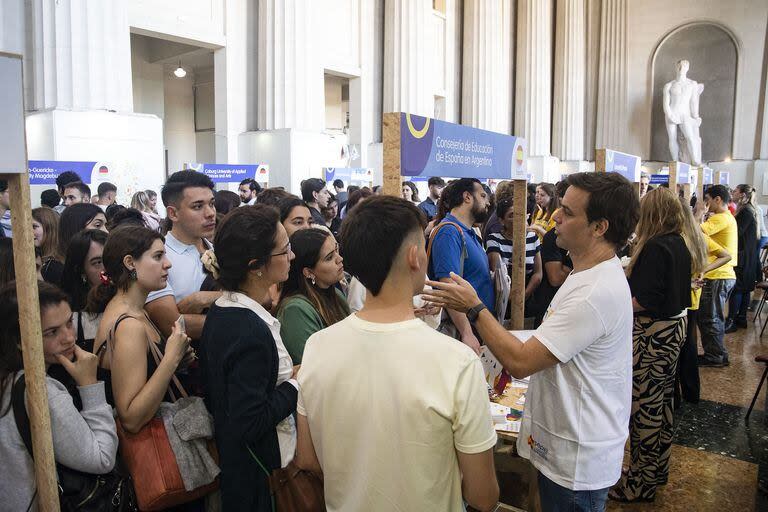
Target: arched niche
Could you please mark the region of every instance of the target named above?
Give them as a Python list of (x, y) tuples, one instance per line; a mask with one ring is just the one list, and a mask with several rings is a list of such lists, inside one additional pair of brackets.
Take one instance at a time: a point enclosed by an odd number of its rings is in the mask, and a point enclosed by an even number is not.
[(712, 22), (702, 22), (679, 27), (666, 36), (657, 47), (652, 62), (653, 92), (651, 138), (651, 161), (671, 161), (663, 109), (662, 94), (664, 85), (676, 77), (675, 62), (685, 59), (690, 62), (689, 78), (704, 84), (705, 88), (700, 98), (699, 112), (703, 121), (700, 133), (702, 140), (702, 162), (718, 161), (732, 156), (738, 50), (733, 37), (727, 30)]

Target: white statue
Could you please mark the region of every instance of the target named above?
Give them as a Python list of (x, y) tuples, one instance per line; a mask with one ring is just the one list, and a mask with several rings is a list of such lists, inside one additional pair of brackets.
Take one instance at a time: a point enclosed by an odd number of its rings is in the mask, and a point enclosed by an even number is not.
[[(705, 86), (686, 77), (689, 67), (689, 63), (686, 59), (676, 62), (677, 75), (676, 79), (666, 84), (663, 89), (663, 107), (669, 140), (669, 147), (672, 160), (689, 163), (697, 166), (701, 164), (701, 140), (699, 130), (702, 121), (699, 115), (699, 98)], [(681, 139), (682, 144), (677, 140)]]

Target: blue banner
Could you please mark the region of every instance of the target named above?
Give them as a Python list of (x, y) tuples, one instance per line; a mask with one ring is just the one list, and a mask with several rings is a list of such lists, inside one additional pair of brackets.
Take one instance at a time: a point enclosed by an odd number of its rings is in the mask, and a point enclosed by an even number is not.
[(730, 177), (730, 173), (728, 172), (720, 171), (719, 174), (719, 184), (729, 186)]
[(220, 164), (204, 164), (202, 170), (203, 173), (210, 177), (213, 182), (228, 183), (239, 182), (248, 178), (255, 179), (257, 169), (257, 165), (242, 165)]
[(661, 185), (663, 184), (668, 185), (669, 183), (669, 175), (657, 174), (655, 174), (650, 176), (650, 184), (655, 185)]
[(104, 165), (96, 169), (97, 162), (61, 161), (52, 161), (30, 160), (28, 162), (30, 185), (55, 185), (56, 179), (60, 174), (68, 171), (72, 171), (79, 175), (83, 183), (90, 184), (92, 181), (92, 175), (94, 172), (104, 174), (108, 174), (108, 168)]
[(677, 172), (678, 176), (677, 177), (677, 182), (680, 184), (690, 183), (691, 168), (690, 164), (679, 162), (676, 163)]
[(622, 175), (631, 182), (639, 182), (641, 171), (641, 160), (639, 156), (632, 155), (612, 150), (606, 149), (605, 164), (605, 172), (615, 172)]
[(454, 178), (466, 177), (502, 179), (526, 179), (527, 142), (522, 138), (493, 132), (409, 114), (401, 113), (400, 126), (401, 175), (406, 178), (435, 176)]
[(710, 168), (705, 167), (703, 170), (703, 178), (702, 185), (706, 185), (713, 184), (714, 178), (714, 173), (712, 169)]
[(352, 185), (361, 186), (369, 186), (373, 181), (373, 169), (369, 168), (324, 168), (325, 181), (330, 185), (335, 179), (340, 179), (344, 182), (346, 186)]

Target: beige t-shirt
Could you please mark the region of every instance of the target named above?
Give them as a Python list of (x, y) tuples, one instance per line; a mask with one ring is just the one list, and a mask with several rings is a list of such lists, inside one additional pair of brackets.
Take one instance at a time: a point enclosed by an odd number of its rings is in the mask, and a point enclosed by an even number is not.
[(324, 474), (326, 507), (330, 511), (463, 511), (457, 451), (468, 454), (480, 453), (493, 447), (497, 440), (490, 415), (487, 389), (480, 360), (467, 346), (432, 329), (419, 320), (385, 324), (367, 322), (352, 314), (346, 319), (311, 336), (307, 342), (299, 378), (300, 388), (297, 411), (307, 417), (314, 446)]

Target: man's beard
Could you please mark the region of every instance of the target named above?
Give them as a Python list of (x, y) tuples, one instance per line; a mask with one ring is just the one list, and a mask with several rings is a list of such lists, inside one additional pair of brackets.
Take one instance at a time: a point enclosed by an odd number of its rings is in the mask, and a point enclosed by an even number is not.
[(474, 222), (480, 224), (484, 222), (488, 219), (489, 215), (488, 209), (479, 206), (475, 203), (472, 209), (472, 213), (474, 220)]

